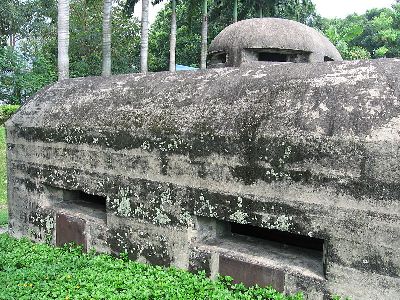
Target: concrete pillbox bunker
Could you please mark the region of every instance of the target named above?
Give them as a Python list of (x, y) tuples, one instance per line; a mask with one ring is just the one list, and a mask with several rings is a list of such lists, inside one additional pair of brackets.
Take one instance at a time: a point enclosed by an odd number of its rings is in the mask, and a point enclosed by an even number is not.
[[(283, 45), (277, 53), (278, 44), (236, 46), (232, 48), (211, 48), (210, 57), (223, 51), (241, 67), (172, 73), (168, 72), (70, 79), (53, 84), (36, 94), (7, 123), (8, 190), (11, 234), (60, 245), (73, 241), (89, 249), (111, 253), (127, 252), (130, 258), (143, 262), (192, 270), (205, 270), (211, 277), (220, 272), (246, 284), (273, 285), (276, 289), (286, 292), (304, 291), (309, 299), (326, 299), (333, 294), (347, 295), (355, 299), (400, 299), (400, 293), (400, 59), (391, 59), (344, 62), (329, 45), (323, 50)], [(306, 58), (317, 52), (321, 62), (299, 63), (264, 63), (263, 59), (243, 60), (249, 52), (272, 53), (287, 54), (285, 61), (292, 61), (293, 55)], [(224, 30), (232, 35), (231, 28), (263, 23), (295, 22), (264, 19), (239, 22)], [(270, 60), (284, 60), (280, 55), (266, 56)], [(313, 40), (306, 34), (305, 41)]]

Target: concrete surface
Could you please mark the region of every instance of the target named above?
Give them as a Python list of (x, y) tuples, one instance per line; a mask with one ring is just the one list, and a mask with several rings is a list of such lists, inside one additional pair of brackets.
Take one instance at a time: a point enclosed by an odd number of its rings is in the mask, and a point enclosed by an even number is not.
[[(14, 236), (26, 236), (36, 241), (59, 241), (66, 236), (84, 243), (86, 248), (109, 253), (127, 252), (130, 258), (153, 264), (170, 265), (195, 271), (203, 268), (212, 277), (222, 270), (228, 272), (242, 268), (258, 272), (260, 281), (270, 280), (286, 293), (304, 290), (310, 299), (325, 299), (334, 293), (350, 296), (354, 299), (400, 299), (400, 168), (399, 164), (400, 132), (400, 59), (383, 59), (368, 61), (265, 65), (192, 72), (160, 73), (72, 79), (56, 83), (39, 92), (7, 122), (8, 193), (10, 209), (10, 233)], [(283, 253), (260, 251), (259, 245), (250, 238), (234, 243), (229, 229), (231, 222), (321, 239), (325, 244), (318, 260), (310, 258), (308, 250), (286, 247)], [(107, 198), (105, 207), (84, 205), (75, 190)], [(72, 229), (64, 235), (57, 222), (61, 218)], [(258, 278), (242, 277), (252, 282)]]
[[(342, 59), (340, 54), (332, 43), (323, 35), (315, 29), (295, 21), (277, 18), (255, 18), (240, 21), (232, 24), (220, 32), (211, 43), (208, 50), (210, 54), (211, 67), (237, 67), (244, 63), (259, 60), (255, 56), (259, 51), (285, 54), (289, 54), (287, 61), (298, 62), (323, 62), (327, 59), (337, 61), (341, 61)], [(221, 56), (222, 54), (226, 55), (226, 62), (216, 65), (212, 62), (214, 55)]]

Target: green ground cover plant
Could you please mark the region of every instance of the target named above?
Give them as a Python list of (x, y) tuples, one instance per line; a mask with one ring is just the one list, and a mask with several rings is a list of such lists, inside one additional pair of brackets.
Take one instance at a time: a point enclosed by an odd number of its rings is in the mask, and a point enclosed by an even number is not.
[(7, 182), (6, 161), (6, 149), (5, 134), (5, 130), (4, 126), (1, 126), (0, 129), (0, 226), (7, 224), (8, 220), (7, 199)]
[(6, 226), (8, 222), (8, 213), (6, 209), (1, 209), (0, 212), (0, 226)]
[(25, 239), (15, 239), (3, 233), (0, 237), (0, 300), (21, 299), (105, 299), (109, 300), (120, 299), (197, 299), (213, 299), (217, 300), (234, 299), (303, 300), (302, 293), (286, 296), (270, 288), (261, 288), (257, 287), (247, 288), (242, 285), (232, 285), (230, 278), (222, 277), (218, 280), (213, 281), (207, 278), (204, 273), (194, 274), (181, 270), (143, 264), (128, 260), (124, 255), (120, 258), (116, 258), (109, 255), (90, 253), (82, 253), (79, 248), (67, 246), (60, 249), (43, 244), (35, 244)]
[(20, 105), (1, 105), (0, 108), (0, 125), (3, 126), (3, 125), (20, 107)]

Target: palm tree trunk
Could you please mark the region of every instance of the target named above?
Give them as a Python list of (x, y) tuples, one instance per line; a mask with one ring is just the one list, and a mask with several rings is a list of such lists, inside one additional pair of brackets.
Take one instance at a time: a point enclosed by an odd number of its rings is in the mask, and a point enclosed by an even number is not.
[(207, 5), (207, 0), (203, 0), (203, 11), (201, 39), (201, 61), (200, 68), (202, 69), (206, 69), (207, 48), (207, 36), (208, 28)]
[(170, 43), (170, 55), (169, 70), (172, 72), (176, 71), (176, 33), (177, 29), (176, 20), (176, 0), (171, 0), (172, 8), (171, 24)]
[(111, 74), (111, 16), (112, 4), (112, 0), (104, 0), (103, 15), (103, 54), (102, 75), (105, 76), (110, 76)]
[(259, 18), (263, 18), (263, 10), (260, 2), (258, 9), (258, 14)]
[(10, 33), (9, 38), (9, 46), (13, 49), (15, 48), (16, 40), (15, 35), (14, 33)]
[(69, 0), (58, 0), (58, 79), (61, 80), (69, 78), (69, 57), (68, 53), (69, 45)]
[(141, 60), (140, 58), (141, 68), (141, 72), (143, 73), (147, 73), (148, 69), (148, 36), (149, 32), (148, 28), (149, 22), (148, 23), (149, 4), (149, 0), (142, 0), (142, 10), (141, 31), (141, 48), (140, 52)]
[(233, 22), (235, 23), (237, 22), (238, 10), (238, 0), (234, 0), (233, 7)]

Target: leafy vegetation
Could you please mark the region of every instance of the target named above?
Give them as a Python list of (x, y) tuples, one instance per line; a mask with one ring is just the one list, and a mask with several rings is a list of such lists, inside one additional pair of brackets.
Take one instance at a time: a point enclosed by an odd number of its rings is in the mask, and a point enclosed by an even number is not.
[(391, 58), (396, 57), (400, 57), (400, 3), (392, 5), (392, 8), (374, 9), (370, 10), (363, 15), (358, 15), (354, 14), (349, 16), (344, 19), (325, 19), (322, 21), (321, 28), (326, 35), (335, 45), (341, 53), (344, 59), (351, 59), (378, 58), (386, 57)]
[(0, 126), (1, 126), (20, 108), (20, 105), (1, 105), (0, 108)]
[(6, 142), (5, 129), (3, 123), (14, 113), (19, 109), (20, 105), (2, 105), (0, 108), (0, 126), (1, 124), (0, 131), (0, 226), (7, 224), (8, 220), (7, 197), (7, 179), (6, 156)]
[[(202, 20), (201, 1), (178, 1), (176, 9), (177, 17), (176, 63), (194, 67), (199, 67), (200, 63), (201, 47), (201, 30)], [(168, 70), (169, 53), (170, 20), (172, 12), (170, 3), (168, 3), (163, 10), (161, 10), (151, 28), (149, 43), (149, 69), (152, 71), (159, 71)], [(311, 25), (318, 19), (314, 6), (310, 0), (286, 0), (284, 1), (275, 1), (274, 9), (265, 10), (264, 16), (280, 17), (299, 21)], [(210, 43), (219, 32), (232, 23), (232, 0), (225, 0), (223, 1), (213, 1), (209, 4), (208, 23), (208, 43)], [(259, 1), (248, 1), (239, 1), (238, 6), (238, 19), (240, 20), (257, 17), (257, 8)]]
[(215, 281), (208, 279), (203, 272), (197, 274), (193, 274), (173, 268), (165, 268), (143, 264), (127, 260), (124, 256), (120, 258), (115, 258), (108, 255), (84, 254), (77, 248), (70, 247), (56, 248), (41, 244), (35, 244), (25, 239), (17, 240), (3, 233), (0, 237), (0, 299), (4, 300), (15, 299), (126, 299), (212, 299), (220, 300), (225, 299), (254, 299), (299, 300), (304, 299), (300, 293), (292, 296), (286, 296), (270, 288), (262, 288), (256, 287), (246, 288), (242, 285), (232, 285), (230, 278), (221, 278)]
[[(20, 104), (37, 91), (47, 85), (57, 80), (57, 2), (53, 0), (46, 1), (40, 0), (13, 1), (5, 0), (0, 0), (0, 33), (5, 32), (0, 35), (0, 100), (12, 104)], [(102, 14), (103, 0), (72, 0), (70, 8), (70, 73), (71, 77), (80, 77), (101, 75), (102, 67)], [(137, 72), (139, 68), (139, 45), (140, 41), (139, 24), (136, 18), (127, 16), (123, 11), (123, 7), (120, 3), (113, 7), (112, 32), (112, 70), (113, 74)], [(18, 44), (7, 42), (7, 35), (11, 40), (18, 39)], [(8, 10), (3, 9), (2, 2), (6, 2), (5, 6)], [(16, 23), (20, 25), (16, 27), (11, 25)], [(18, 13), (12, 14), (16, 11), (25, 13)]]
[(8, 221), (8, 214), (6, 209), (2, 208), (1, 210), (0, 208), (0, 226), (4, 226), (7, 225)]
[[(295, 20), (316, 28), (324, 33), (338, 49), (344, 59), (350, 60), (387, 57), (400, 57), (400, 4), (394, 4), (391, 8), (373, 9), (362, 15), (353, 14), (344, 19), (327, 19), (319, 17), (311, 1), (276, 1), (275, 8), (265, 11), (264, 16), (280, 17)], [(199, 8), (194, 9), (188, 6), (190, 2), (178, 2), (177, 9), (177, 50), (176, 59), (177, 63), (197, 67), (200, 60), (200, 43), (201, 13)], [(150, 35), (150, 49), (149, 66), (152, 71), (168, 70), (168, 43), (170, 26), (171, 8), (168, 4), (158, 15), (152, 27)], [(230, 13), (232, 9), (232, 0), (229, 1), (215, 1), (210, 4), (208, 41), (210, 41), (224, 28), (233, 22)], [(258, 13), (254, 10), (258, 5), (250, 5), (245, 2), (239, 2), (238, 15), (239, 20), (256, 17)]]
[(56, 80), (55, 69), (52, 65), (48, 57), (39, 52), (32, 62), (28, 62), (26, 56), (16, 51), (11, 47), (5, 47), (0, 47), (0, 101), (5, 101), (11, 104), (18, 104), (24, 101), (33, 94), (44, 86)]

